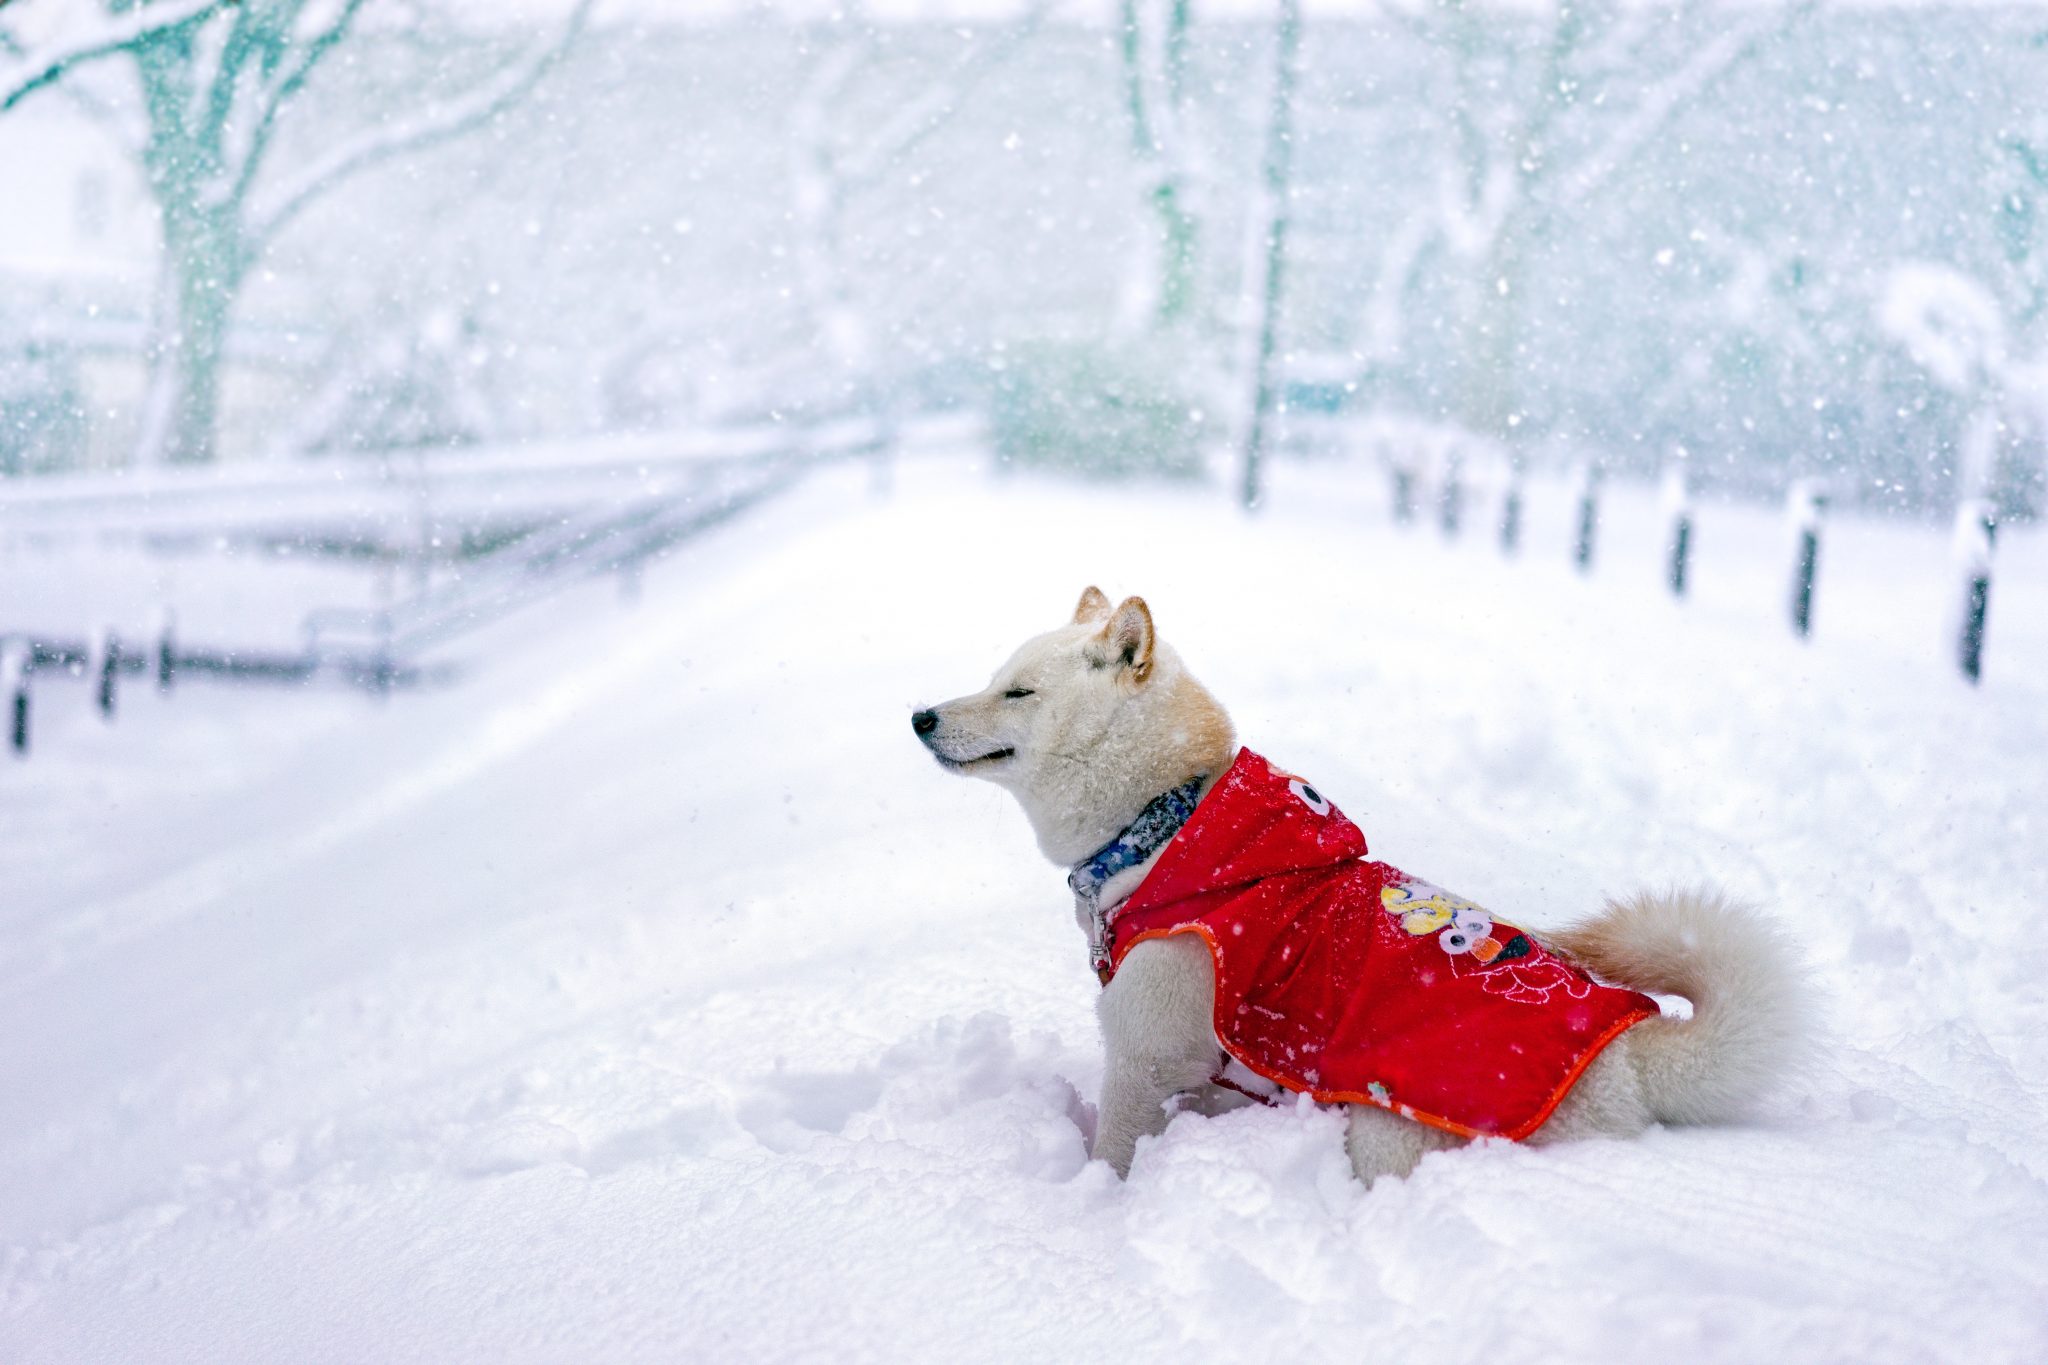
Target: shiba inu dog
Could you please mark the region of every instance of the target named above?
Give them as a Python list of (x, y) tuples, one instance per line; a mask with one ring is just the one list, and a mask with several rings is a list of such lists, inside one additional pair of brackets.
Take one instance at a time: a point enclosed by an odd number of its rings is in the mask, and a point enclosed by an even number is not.
[[(1349, 1105), (1347, 1151), (1361, 1180), (1409, 1172), (1426, 1152), (1491, 1133), (1542, 1143), (1736, 1118), (1780, 1080), (1806, 1040), (1809, 1001), (1799, 966), (1769, 921), (1710, 892), (1642, 893), (1541, 940), (1389, 865), (1363, 862), (1364, 837), (1308, 782), (1239, 747), (1229, 715), (1158, 635), (1146, 602), (1133, 596), (1116, 606), (1090, 586), (1066, 624), (1026, 641), (980, 691), (914, 713), (913, 731), (944, 768), (999, 784), (1018, 799), (1048, 860), (1067, 869), (1101, 989), (1097, 1007), (1107, 1058), (1092, 1152), (1127, 1175), (1140, 1138), (1161, 1132), (1176, 1109), (1215, 1114), (1278, 1087)], [(1362, 973), (1375, 976), (1370, 995), (1450, 1008), (1453, 1024), (1434, 1028), (1359, 1006)], [(1665, 1016), (1639, 991), (1685, 998), (1691, 1017)]]

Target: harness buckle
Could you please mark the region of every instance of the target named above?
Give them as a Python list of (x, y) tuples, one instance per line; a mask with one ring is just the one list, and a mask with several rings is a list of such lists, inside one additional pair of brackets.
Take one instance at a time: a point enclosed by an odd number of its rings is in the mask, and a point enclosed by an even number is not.
[(1082, 894), (1077, 889), (1077, 896), (1087, 917), (1090, 964), (1101, 984), (1107, 987), (1113, 974), (1112, 964), (1108, 946), (1108, 928), (1107, 917), (1100, 904), (1098, 891)]

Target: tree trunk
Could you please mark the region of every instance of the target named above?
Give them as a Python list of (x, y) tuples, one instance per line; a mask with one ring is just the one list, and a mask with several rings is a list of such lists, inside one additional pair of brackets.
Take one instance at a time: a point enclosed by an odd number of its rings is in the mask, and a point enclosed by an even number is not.
[(164, 278), (148, 351), (153, 369), (136, 464), (202, 464), (215, 459), (225, 345), (242, 276), (239, 241), (232, 218), (190, 214), (191, 203), (166, 203)]
[(1148, 89), (1146, 42), (1137, 0), (1124, 0), (1120, 7), (1121, 40), (1120, 48), (1134, 157), (1152, 182), (1145, 198), (1156, 227), (1139, 267), (1149, 278), (1143, 310), (1152, 326), (1163, 329), (1177, 326), (1192, 314), (1197, 294), (1195, 274), (1199, 245), (1199, 225), (1191, 209), (1179, 141), (1188, 136), (1178, 123), (1184, 111), (1186, 52), (1191, 12), (1190, 0), (1174, 0), (1167, 13), (1162, 41), (1164, 107), (1154, 110)]
[(1486, 253), (1468, 289), (1460, 351), (1458, 413), (1466, 429), (1507, 442), (1512, 436), (1518, 420), (1517, 358), (1521, 316), (1521, 260), (1519, 250), (1508, 237), (1513, 225), (1504, 224), (1492, 249)]
[(1263, 180), (1266, 219), (1258, 333), (1253, 359), (1252, 399), (1243, 454), (1241, 501), (1247, 511), (1257, 508), (1262, 492), (1262, 465), (1269, 421), (1276, 399), (1274, 368), (1290, 212), (1293, 97), (1301, 26), (1300, 0), (1281, 0), (1275, 40), (1275, 60), (1271, 110), (1268, 123)]
[(819, 337), (836, 370), (836, 399), (859, 404), (860, 390), (872, 375), (869, 331), (846, 268), (844, 232), (846, 190), (833, 148), (836, 117), (851, 83), (873, 55), (869, 42), (857, 36), (845, 36), (824, 56), (799, 93), (791, 110), (790, 159), (796, 264), (803, 291)]
[[(191, 32), (179, 31), (133, 51), (150, 128), (142, 159), (146, 180), (157, 206), (161, 243), (157, 304), (146, 351), (152, 374), (134, 458), (137, 465), (205, 463), (216, 454), (223, 354), (235, 299), (243, 280), (245, 256), (239, 195), (229, 192), (222, 147), (223, 121), (203, 116), (218, 102), (200, 97), (197, 50)], [(226, 55), (237, 47), (230, 41), (222, 50), (222, 65), (208, 80), (207, 94), (231, 90), (237, 74)]]
[(1154, 321), (1161, 327), (1173, 327), (1190, 315), (1195, 297), (1195, 264), (1197, 245), (1197, 224), (1186, 208), (1178, 177), (1170, 174), (1153, 190), (1152, 203), (1158, 220), (1162, 258), (1159, 264), (1159, 292), (1154, 311)]

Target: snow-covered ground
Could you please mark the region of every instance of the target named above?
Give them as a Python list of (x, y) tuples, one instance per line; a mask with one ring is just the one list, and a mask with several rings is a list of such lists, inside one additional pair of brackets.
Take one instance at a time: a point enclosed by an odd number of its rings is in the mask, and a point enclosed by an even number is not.
[[(1812, 643), (1784, 629), (1785, 530), (1769, 511), (1702, 508), (1692, 600), (1662, 594), (1652, 498), (1616, 489), (1594, 577), (1569, 570), (1562, 493), (1539, 488), (1524, 559), (1388, 525), (1378, 477), (1286, 468), (1265, 514), (1247, 522), (1217, 493), (1003, 483), (940, 468), (904, 470), (891, 500), (843, 469), (691, 546), (649, 574), (637, 605), (594, 583), (500, 623), (462, 686), (389, 700), (192, 685), (167, 700), (134, 688), (109, 729), (76, 684), (45, 689), (34, 757), (0, 765), (0, 1350), (5, 1360), (1016, 1360), (1333, 1359), (2020, 1360), (2048, 1356), (2047, 950), (2025, 921), (2048, 893), (2048, 543), (2019, 534), (2002, 547), (1984, 687), (1965, 687), (1943, 654), (1947, 538), (1924, 528), (1845, 522), (1825, 546)], [(1532, 1151), (1499, 1144), (1445, 1153), (1367, 1193), (1348, 1176), (1337, 1116), (1303, 1108), (1178, 1119), (1122, 1183), (1084, 1154), (1098, 1072), (1090, 979), (1062, 885), (1001, 793), (942, 774), (911, 739), (909, 709), (978, 686), (1020, 636), (1056, 623), (1086, 582), (1139, 593), (1254, 746), (1316, 777), (1387, 856), (1519, 921), (1552, 924), (1637, 883), (1709, 877), (1776, 908), (1817, 964), (1832, 1036), (1821, 1056), (1754, 1125)], [(9, 611), (76, 588), (10, 558)]]

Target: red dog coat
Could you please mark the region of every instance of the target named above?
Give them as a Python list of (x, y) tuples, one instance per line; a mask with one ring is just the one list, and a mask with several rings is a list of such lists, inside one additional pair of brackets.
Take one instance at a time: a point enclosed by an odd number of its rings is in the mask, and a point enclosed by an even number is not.
[(1118, 908), (1110, 927), (1111, 971), (1137, 942), (1193, 932), (1206, 940), (1215, 962), (1214, 1028), (1225, 1051), (1257, 1074), (1321, 1101), (1374, 1104), (1457, 1135), (1523, 1138), (1540, 1126), (1604, 1045), (1659, 1009), (1646, 995), (1598, 983), (1518, 929), (1386, 863), (1367, 862), (1364, 834), (1310, 785), (1245, 748), (1166, 847), (1135, 893)]

